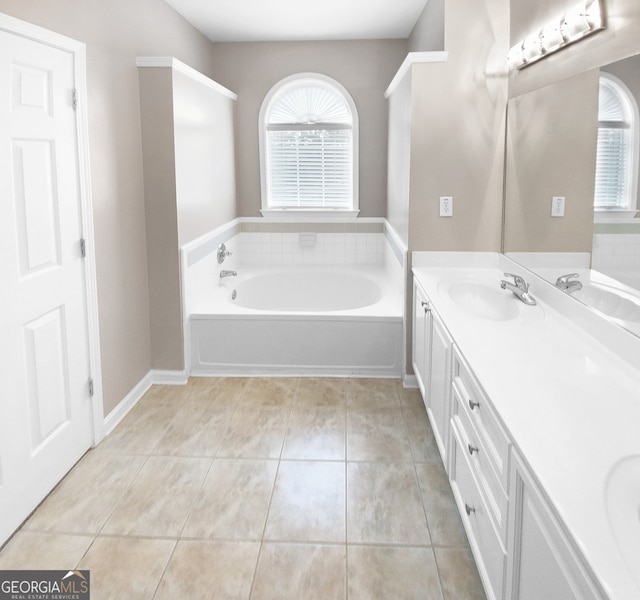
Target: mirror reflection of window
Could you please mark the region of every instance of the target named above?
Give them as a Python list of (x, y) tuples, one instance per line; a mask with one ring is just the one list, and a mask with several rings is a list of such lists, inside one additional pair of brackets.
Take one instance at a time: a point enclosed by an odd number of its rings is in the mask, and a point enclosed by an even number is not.
[(634, 96), (620, 80), (607, 73), (601, 73), (599, 88), (599, 115), (594, 208), (598, 211), (635, 211), (637, 207), (638, 140), (638, 107)]

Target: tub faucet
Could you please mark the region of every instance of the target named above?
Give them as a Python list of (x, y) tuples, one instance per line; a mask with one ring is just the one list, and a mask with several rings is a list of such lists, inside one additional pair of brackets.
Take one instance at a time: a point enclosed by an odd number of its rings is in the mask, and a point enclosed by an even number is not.
[(237, 272), (232, 270), (226, 270), (224, 269), (220, 271), (219, 276), (221, 279), (224, 278), (233, 276), (237, 276)]
[(570, 281), (570, 279), (578, 278), (580, 274), (576, 273), (569, 274), (563, 275), (557, 278), (555, 285), (560, 289), (564, 291), (569, 294), (573, 292), (578, 291), (583, 287), (581, 282), (577, 281)]
[(529, 286), (521, 276), (507, 273), (504, 273), (505, 277), (513, 277), (514, 283), (503, 280), (499, 283), (501, 288), (510, 290), (516, 297), (524, 303), (531, 306), (536, 305), (536, 300), (528, 293)]

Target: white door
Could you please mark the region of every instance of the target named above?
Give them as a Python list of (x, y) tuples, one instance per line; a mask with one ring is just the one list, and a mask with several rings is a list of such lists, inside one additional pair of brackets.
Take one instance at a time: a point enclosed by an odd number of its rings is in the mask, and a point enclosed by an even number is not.
[(90, 369), (86, 279), (81, 248), (83, 226), (74, 95), (74, 54), (0, 29), (0, 445), (0, 543), (1, 545), (94, 442), (92, 403), (90, 395)]

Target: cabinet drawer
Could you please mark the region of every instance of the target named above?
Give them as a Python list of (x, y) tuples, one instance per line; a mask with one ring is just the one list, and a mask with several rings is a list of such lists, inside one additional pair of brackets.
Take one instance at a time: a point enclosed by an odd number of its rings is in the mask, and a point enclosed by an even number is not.
[(454, 397), (452, 418), (458, 428), (463, 451), (466, 449), (468, 461), (479, 484), (491, 516), (504, 541), (506, 534), (508, 496), (482, 437), (477, 432), (464, 408), (464, 400), (460, 393), (460, 385), (454, 381), (453, 392)]
[(495, 528), (474, 476), (456, 423), (452, 422), (453, 440), (453, 460), (452, 487), (478, 568), (481, 577), (489, 600), (502, 599), (506, 564), (506, 554), (499, 535)]
[(486, 399), (474, 377), (455, 347), (454, 348), (454, 384), (460, 398), (460, 406), (468, 417), (479, 437), (497, 474), (503, 488), (507, 490), (508, 474), (509, 440), (491, 406)]

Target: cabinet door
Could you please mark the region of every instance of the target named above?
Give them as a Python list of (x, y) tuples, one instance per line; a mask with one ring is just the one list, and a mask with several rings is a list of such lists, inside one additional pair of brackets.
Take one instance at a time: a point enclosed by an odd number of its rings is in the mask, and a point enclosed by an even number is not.
[(428, 354), (427, 349), (430, 342), (429, 339), (430, 332), (429, 321), (429, 304), (428, 299), (422, 290), (414, 283), (413, 339), (412, 352), (412, 362), (414, 370), (423, 399), (427, 404), (427, 396), (425, 388), (428, 376)]
[(451, 368), (451, 355), (452, 341), (449, 335), (437, 313), (430, 311), (430, 318), (430, 365), (427, 390), (429, 401), (428, 410), (435, 436), (445, 467), (447, 467), (449, 440), (451, 392), (452, 373)]
[(520, 460), (514, 456), (515, 475), (514, 479), (515, 489), (511, 499), (513, 532), (512, 542), (514, 546), (509, 553), (512, 562), (511, 571), (510, 591), (507, 596), (508, 600), (590, 600), (603, 599), (607, 596), (600, 591), (583, 562), (563, 532), (558, 521), (534, 481)]

